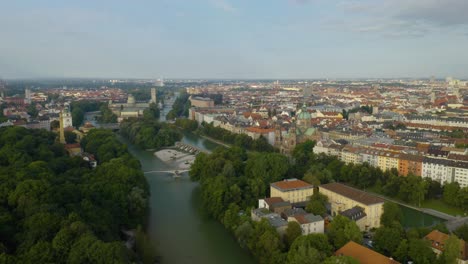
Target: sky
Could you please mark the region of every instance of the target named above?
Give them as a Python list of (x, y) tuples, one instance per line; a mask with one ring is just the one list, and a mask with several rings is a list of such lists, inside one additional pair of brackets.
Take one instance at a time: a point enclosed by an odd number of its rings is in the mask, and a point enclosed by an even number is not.
[(265, 78), (271, 79), (318, 78), (420, 78), (453, 76), (459, 78), (468, 78), (468, 0), (75, 0), (0, 0), (0, 78), (69, 78), (73, 77), (96, 78), (223, 78), (238, 79)]

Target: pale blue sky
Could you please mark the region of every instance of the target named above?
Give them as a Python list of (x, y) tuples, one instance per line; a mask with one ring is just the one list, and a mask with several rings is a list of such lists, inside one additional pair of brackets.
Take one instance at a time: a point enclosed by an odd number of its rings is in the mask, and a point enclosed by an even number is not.
[(468, 0), (462, 0), (209, 0), (14, 0), (0, 0), (0, 78), (41, 77), (155, 78), (162, 76), (169, 78), (339, 78), (382, 77), (405, 77), (454, 76), (460, 78), (468, 78)]

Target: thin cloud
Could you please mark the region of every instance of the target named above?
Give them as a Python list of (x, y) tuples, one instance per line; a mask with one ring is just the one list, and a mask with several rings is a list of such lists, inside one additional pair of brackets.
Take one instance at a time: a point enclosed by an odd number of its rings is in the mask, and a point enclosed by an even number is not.
[(343, 29), (364, 33), (380, 33), (386, 36), (399, 36), (420, 37), (434, 31), (448, 30), (454, 32), (461, 29), (464, 30), (468, 29), (468, 16), (466, 16), (466, 10), (468, 10), (468, 1), (464, 0), (427, 0), (423, 1), (419, 0), (357, 0), (353, 1), (341, 1), (336, 3), (336, 9), (341, 12), (346, 22), (336, 25), (337, 29), (340, 25)]

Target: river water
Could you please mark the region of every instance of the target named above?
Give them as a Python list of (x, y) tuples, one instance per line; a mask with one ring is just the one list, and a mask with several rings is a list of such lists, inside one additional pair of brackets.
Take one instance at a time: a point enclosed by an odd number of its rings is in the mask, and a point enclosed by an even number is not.
[[(150, 211), (147, 231), (155, 245), (158, 253), (161, 257), (161, 264), (177, 264), (182, 263), (193, 264), (230, 263), (235, 264), (239, 263), (254, 264), (253, 260), (248, 252), (240, 248), (234, 237), (218, 222), (203, 215), (200, 210), (201, 203), (198, 190), (198, 184), (191, 181), (185, 172), (181, 178), (173, 179), (172, 174), (161, 172), (154, 172), (145, 174), (150, 187), (151, 196), (149, 201)], [(143, 171), (168, 170), (173, 170), (174, 168), (158, 159), (152, 152), (143, 150), (133, 145), (125, 139), (120, 139), (128, 145), (129, 150), (141, 163)], [(193, 145), (205, 150), (212, 150), (218, 146), (217, 144), (190, 133), (185, 133), (182, 141)], [(168, 107), (164, 108), (161, 114), (163, 118), (172, 104), (167, 103)]]

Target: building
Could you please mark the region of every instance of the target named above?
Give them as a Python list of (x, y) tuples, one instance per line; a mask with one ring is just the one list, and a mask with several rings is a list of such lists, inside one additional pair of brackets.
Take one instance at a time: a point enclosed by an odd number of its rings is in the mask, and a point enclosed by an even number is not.
[(191, 106), (201, 108), (210, 108), (214, 107), (214, 100), (210, 98), (207, 98), (195, 96), (196, 97), (190, 96), (189, 101), (190, 99), (191, 105)]
[(304, 142), (308, 140), (316, 141), (320, 140), (321, 136), (319, 132), (316, 128), (312, 127), (312, 117), (306, 108), (304, 104), (300, 112), (296, 116), (296, 120), (292, 123), (288, 131), (284, 133), (281, 125), (277, 124), (275, 128), (275, 146), (279, 148), (281, 153), (288, 154), (292, 152), (296, 145)]
[(137, 118), (138, 117), (143, 116), (143, 113), (145, 109), (149, 108), (149, 103), (143, 102), (136, 102), (135, 97), (132, 95), (128, 95), (127, 102), (125, 103), (113, 103), (111, 99), (111, 102), (110, 100), (108, 106), (111, 111), (118, 117), (118, 121), (120, 122), (125, 119), (133, 117)]
[(283, 213), (285, 210), (290, 209), (292, 207), (290, 203), (285, 201), (280, 197), (269, 197), (271, 198), (259, 199), (259, 203), (258, 208), (263, 208), (267, 209), (272, 212), (279, 214)]
[(151, 88), (151, 98), (150, 103), (157, 103), (157, 92), (156, 88), (152, 87), (154, 88)]
[(287, 218), (288, 223), (289, 222), (296, 222), (300, 225), (301, 229), (302, 235), (306, 235), (314, 233), (319, 233), (323, 234), (324, 232), (324, 219), (320, 216), (309, 213), (307, 214), (296, 214)]
[(295, 179), (286, 179), (282, 181), (276, 182), (270, 184), (270, 197), (281, 197), (285, 201), (292, 203), (303, 203), (303, 207), (310, 198), (313, 194), (313, 185), (301, 180)]
[(384, 200), (378, 197), (357, 189), (338, 183), (328, 183), (330, 184), (319, 185), (319, 191), (320, 193), (327, 196), (330, 204), (332, 217), (355, 207), (360, 207), (365, 214), (361, 231), (367, 230), (380, 227), (380, 218), (383, 212), (383, 208)]
[(272, 227), (274, 227), (278, 233), (282, 236), (286, 233), (287, 225), (288, 227), (288, 222), (275, 213), (271, 213), (268, 209), (264, 208), (260, 208), (256, 209), (251, 210), (251, 217), (253, 221), (261, 221), (262, 219), (266, 219)]
[(359, 263), (364, 264), (399, 264), (399, 262), (383, 255), (379, 253), (352, 241), (350, 241), (342, 247), (335, 252), (335, 256), (348, 256), (353, 258), (359, 261)]
[[(431, 243), (431, 247), (434, 252), (438, 255), (442, 253), (444, 249), (446, 240), (449, 238), (449, 235), (441, 232), (437, 230), (434, 230), (423, 238), (427, 240)], [(460, 239), (460, 255), (458, 259), (458, 263), (460, 264), (464, 264), (468, 263), (468, 245), (464, 240)]]
[(451, 164), (451, 161), (446, 159), (439, 159), (426, 157), (423, 159), (422, 172), (422, 177), (425, 178), (430, 178), (435, 181), (437, 181), (442, 184), (449, 183), (450, 183), (454, 180), (452, 177), (451, 173), (449, 173), (449, 168)]
[(364, 209), (358, 206), (356, 206), (352, 208), (341, 212), (339, 214), (348, 218), (356, 223), (360, 230), (365, 230), (366, 223), (367, 217), (366, 212), (365, 214)]
[(413, 175), (418, 176), (422, 176), (422, 169), (423, 159), (425, 159), (421, 156), (408, 154), (400, 154), (398, 169), (399, 175), (406, 176), (410, 174)]

